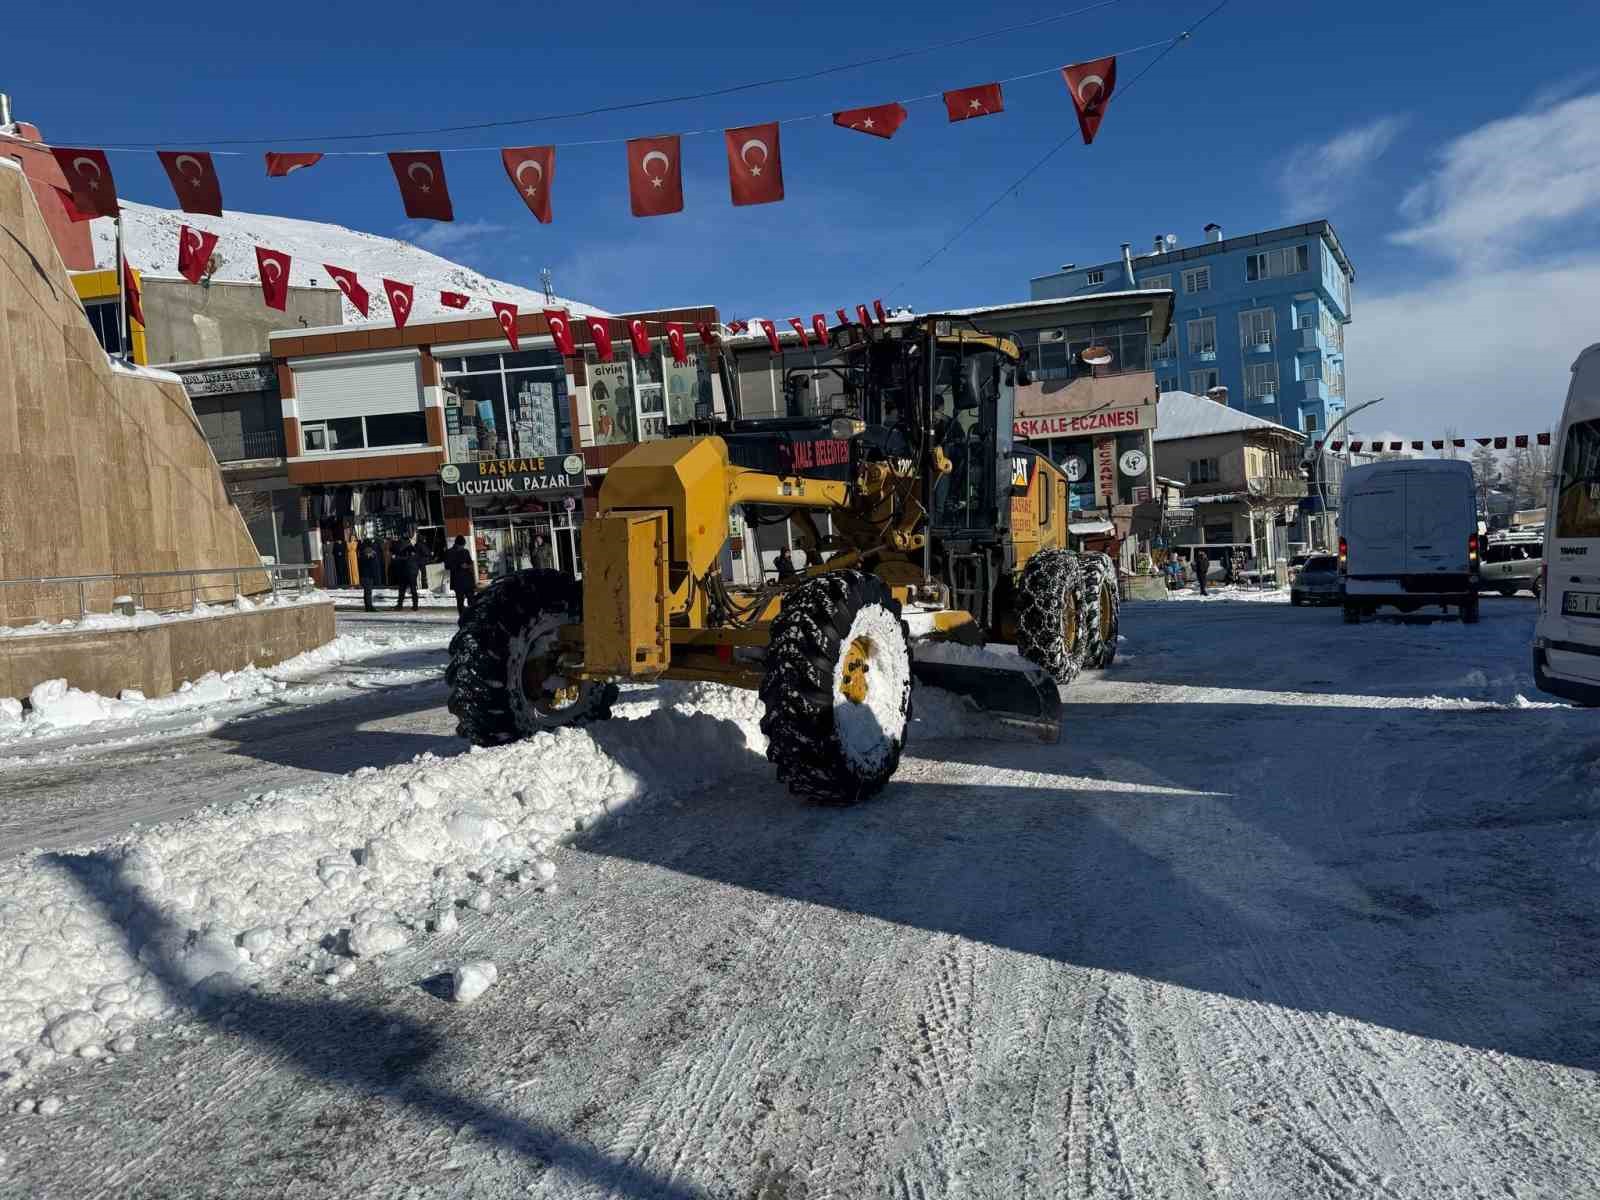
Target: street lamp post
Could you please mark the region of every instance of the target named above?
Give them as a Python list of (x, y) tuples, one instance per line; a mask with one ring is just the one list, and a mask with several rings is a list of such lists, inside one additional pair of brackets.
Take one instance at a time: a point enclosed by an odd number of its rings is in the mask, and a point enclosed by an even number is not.
[(1322, 463), (1328, 445), (1335, 433), (1356, 414), (1382, 401), (1385, 398), (1381, 396), (1347, 409), (1334, 424), (1325, 432), (1318, 445), (1307, 444), (1302, 460), (1312, 464), (1312, 477), (1316, 484), (1318, 497), (1322, 504), (1322, 513), (1327, 513), (1326, 492), (1323, 484)]

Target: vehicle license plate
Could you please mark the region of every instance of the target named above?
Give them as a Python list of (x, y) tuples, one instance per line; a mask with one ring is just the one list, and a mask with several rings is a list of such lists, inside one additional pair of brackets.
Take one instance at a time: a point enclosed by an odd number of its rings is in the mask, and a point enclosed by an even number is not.
[(1600, 618), (1600, 593), (1592, 592), (1568, 592), (1563, 594), (1562, 615), (1595, 618)]

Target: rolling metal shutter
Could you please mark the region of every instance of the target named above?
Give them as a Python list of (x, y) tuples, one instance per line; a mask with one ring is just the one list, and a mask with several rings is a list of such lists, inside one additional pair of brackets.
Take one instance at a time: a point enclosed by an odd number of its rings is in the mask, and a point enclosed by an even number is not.
[(338, 418), (416, 412), (423, 408), (419, 353), (413, 350), (386, 354), (365, 354), (290, 361), (299, 416), (302, 423)]

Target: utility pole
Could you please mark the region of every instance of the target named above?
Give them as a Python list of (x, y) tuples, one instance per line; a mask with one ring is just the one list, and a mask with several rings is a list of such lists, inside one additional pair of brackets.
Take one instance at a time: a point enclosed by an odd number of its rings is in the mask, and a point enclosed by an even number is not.
[(553, 275), (551, 269), (547, 266), (541, 269), (540, 276), (546, 303), (553, 306), (557, 302), (553, 286)]
[(118, 285), (118, 311), (117, 356), (125, 361), (130, 360), (129, 344), (131, 340), (129, 331), (126, 294), (127, 274), (125, 263), (125, 255), (123, 221), (119, 210), (118, 216), (114, 220), (115, 232), (115, 261), (113, 265)]
[(1319, 444), (1308, 444), (1304, 452), (1303, 460), (1312, 464), (1312, 478), (1316, 485), (1323, 516), (1327, 513), (1327, 499), (1323, 479), (1322, 465), (1326, 449), (1335, 433), (1356, 414), (1382, 401), (1385, 398), (1381, 396), (1346, 409), (1339, 419), (1325, 433)]

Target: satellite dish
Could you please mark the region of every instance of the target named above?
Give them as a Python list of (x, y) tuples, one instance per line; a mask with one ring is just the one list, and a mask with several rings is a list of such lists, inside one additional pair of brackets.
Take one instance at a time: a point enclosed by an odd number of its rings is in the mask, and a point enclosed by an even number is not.
[(1164, 244), (1169, 248), (1175, 247), (1179, 241), (1175, 234), (1170, 233), (1164, 236)]
[(1080, 360), (1084, 363), (1091, 366), (1098, 366), (1110, 364), (1113, 357), (1109, 348), (1098, 344), (1089, 346), (1082, 350), (1079, 355)]

